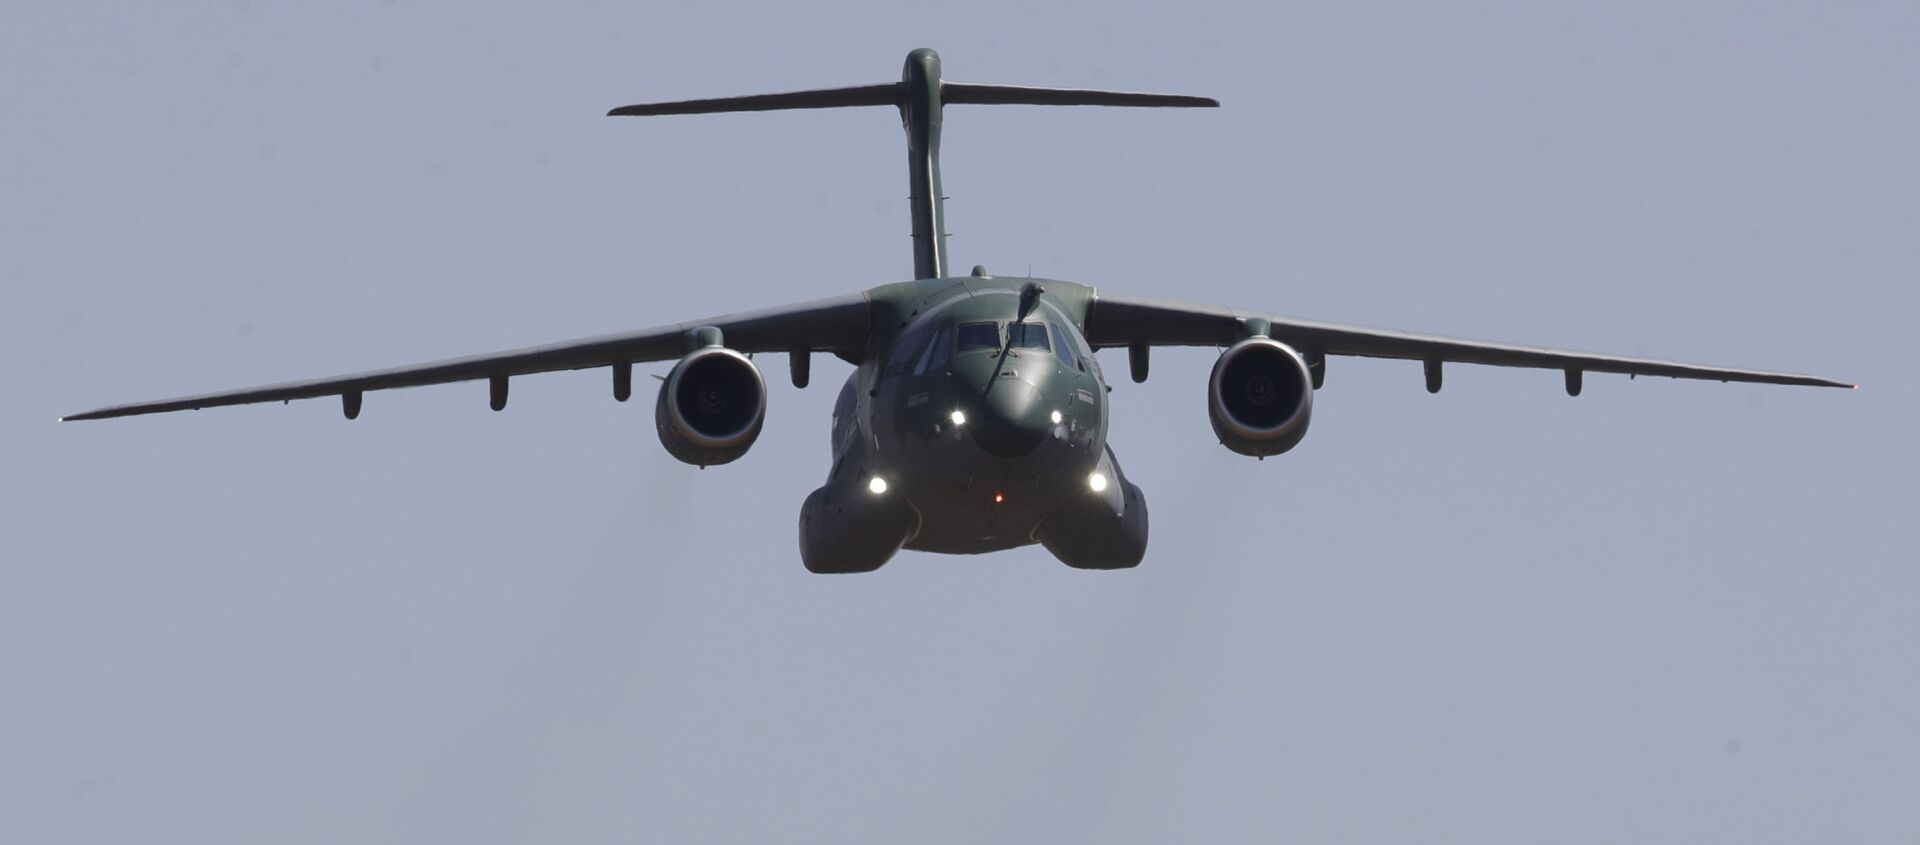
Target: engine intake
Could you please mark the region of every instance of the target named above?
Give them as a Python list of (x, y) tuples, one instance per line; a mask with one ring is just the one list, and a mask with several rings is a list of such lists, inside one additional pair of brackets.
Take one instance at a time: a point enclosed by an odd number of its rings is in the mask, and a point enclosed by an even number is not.
[(1300, 354), (1287, 345), (1265, 337), (1253, 337), (1237, 343), (1220, 356), (1212, 370), (1208, 391), (1208, 410), (1216, 436), (1229, 449), (1240, 454), (1261, 457), (1283, 453), (1294, 447), (1305, 435), (1310, 418), (1313, 388), (1309, 369)]
[(741, 353), (718, 345), (696, 349), (681, 359), (663, 381), (656, 405), (656, 425), (663, 447), (679, 461), (704, 467), (728, 463), (742, 457), (756, 440), (763, 427), (766, 405), (766, 385), (756, 366)]

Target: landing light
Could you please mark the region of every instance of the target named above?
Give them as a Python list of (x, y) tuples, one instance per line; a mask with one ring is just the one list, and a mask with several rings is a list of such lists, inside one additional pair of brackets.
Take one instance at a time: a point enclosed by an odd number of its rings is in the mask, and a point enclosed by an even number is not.
[(953, 425), (957, 427), (965, 425), (967, 419), (965, 413), (961, 410), (956, 409), (950, 413), (950, 419)]
[(1050, 418), (1052, 423), (1056, 425), (1062, 423), (1063, 418), (1062, 412), (1055, 410), (1051, 412)]
[(1096, 493), (1104, 492), (1108, 485), (1108, 480), (1100, 471), (1089, 474), (1088, 483), (1091, 490)]
[(871, 478), (867, 486), (870, 492), (876, 495), (883, 494), (888, 490), (888, 482), (883, 478), (877, 476)]

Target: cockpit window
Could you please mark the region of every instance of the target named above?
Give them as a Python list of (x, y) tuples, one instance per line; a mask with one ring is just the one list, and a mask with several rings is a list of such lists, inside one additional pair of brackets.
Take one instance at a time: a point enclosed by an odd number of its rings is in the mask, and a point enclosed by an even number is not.
[(1012, 348), (1029, 348), (1045, 350), (1050, 350), (1047, 328), (1047, 324), (1039, 323), (1015, 323), (1009, 327)]
[(998, 349), (1000, 340), (998, 324), (990, 322), (960, 324), (956, 336), (958, 350), (963, 352), (974, 349)]
[(1069, 368), (1077, 368), (1079, 364), (1071, 343), (1067, 339), (1064, 329), (1057, 324), (1049, 324), (1054, 344), (1054, 350), (1059, 359)]
[(949, 342), (952, 331), (952, 327), (942, 327), (933, 337), (919, 358), (913, 371), (916, 375), (924, 373), (931, 369), (936, 370), (944, 366)]

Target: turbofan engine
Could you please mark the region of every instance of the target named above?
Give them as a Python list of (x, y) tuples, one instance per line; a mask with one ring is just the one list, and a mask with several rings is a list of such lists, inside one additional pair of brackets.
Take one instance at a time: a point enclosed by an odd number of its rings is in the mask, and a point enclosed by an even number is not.
[(656, 425), (663, 447), (679, 461), (704, 467), (732, 462), (746, 453), (762, 431), (766, 406), (766, 385), (756, 366), (741, 353), (716, 345), (695, 349), (680, 360), (662, 383), (656, 406)]
[(1291, 347), (1266, 337), (1255, 337), (1240, 341), (1221, 355), (1212, 370), (1208, 390), (1208, 409), (1213, 428), (1220, 441), (1232, 451), (1249, 456), (1263, 457), (1287, 452), (1305, 436), (1310, 417), (1313, 389), (1310, 373), (1304, 359)]

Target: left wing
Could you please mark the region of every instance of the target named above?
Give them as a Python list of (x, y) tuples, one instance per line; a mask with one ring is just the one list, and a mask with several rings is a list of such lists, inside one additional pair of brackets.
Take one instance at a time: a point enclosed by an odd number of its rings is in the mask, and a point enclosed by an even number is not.
[(1093, 347), (1158, 346), (1229, 346), (1242, 338), (1248, 320), (1268, 320), (1270, 336), (1311, 356), (1338, 355), (1427, 361), (1431, 384), (1437, 388), (1439, 362), (1448, 362), (1566, 370), (1570, 391), (1577, 390), (1579, 374), (1586, 371), (1722, 381), (1853, 388), (1857, 385), (1808, 375), (1715, 367), (1649, 359), (1601, 355), (1537, 347), (1465, 340), (1264, 315), (1239, 310), (1096, 293), (1087, 317), (1085, 336)]
[(615, 367), (680, 358), (687, 333), (699, 327), (719, 328), (728, 347), (741, 352), (826, 351), (857, 360), (863, 353), (869, 332), (869, 306), (864, 294), (860, 294), (643, 330), (388, 369), (180, 398), (107, 407), (61, 418), (64, 422), (339, 395), (344, 398), (349, 417), (357, 415), (361, 392), (370, 391), (607, 366)]

